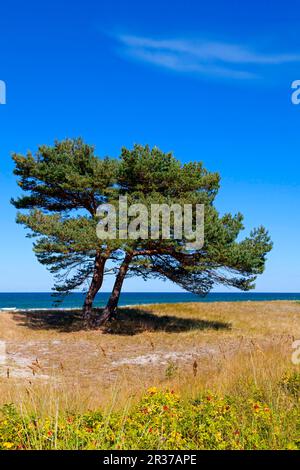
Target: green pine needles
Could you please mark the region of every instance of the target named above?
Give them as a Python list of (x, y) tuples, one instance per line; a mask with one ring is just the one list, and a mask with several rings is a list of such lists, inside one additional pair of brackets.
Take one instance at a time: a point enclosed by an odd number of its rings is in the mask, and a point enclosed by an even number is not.
[[(14, 173), (18, 178), (18, 185), (24, 192), (11, 202), (18, 209), (17, 222), (29, 229), (29, 236), (34, 238), (33, 248), (39, 262), (47, 267), (55, 276), (54, 293), (60, 297), (82, 287), (87, 291), (83, 309), (83, 318), (88, 327), (100, 325), (115, 316), (123, 282), (126, 276), (141, 276), (145, 279), (156, 278), (168, 279), (189, 291), (204, 296), (216, 285), (232, 286), (244, 290), (253, 288), (256, 277), (264, 271), (267, 253), (273, 248), (268, 233), (263, 227), (256, 228), (243, 240), (237, 241), (243, 226), (242, 214), (220, 216), (213, 204), (219, 189), (220, 178), (218, 174), (209, 172), (198, 162), (182, 164), (170, 153), (165, 153), (155, 147), (135, 145), (132, 150), (123, 148), (118, 159), (108, 157), (100, 158), (96, 156), (93, 147), (84, 143), (82, 139), (68, 139), (49, 146), (40, 146), (36, 154), (13, 155), (15, 166)], [(105, 203), (117, 206), (118, 197), (125, 194), (130, 203), (142, 203), (147, 207), (154, 203), (165, 204), (203, 204), (205, 209), (204, 228), (204, 246), (199, 250), (185, 251), (185, 240), (169, 239), (99, 239), (96, 234), (98, 206)], [(106, 275), (115, 273), (115, 282), (107, 305), (100, 316), (93, 312), (93, 303)]]

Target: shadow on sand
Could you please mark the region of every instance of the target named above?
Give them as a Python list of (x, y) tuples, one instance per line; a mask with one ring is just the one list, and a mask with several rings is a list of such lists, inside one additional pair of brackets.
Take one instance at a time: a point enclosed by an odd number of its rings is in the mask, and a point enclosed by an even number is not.
[[(126, 335), (133, 335), (147, 331), (184, 332), (192, 330), (204, 330), (209, 329), (218, 330), (231, 329), (230, 323), (189, 318), (181, 318), (176, 316), (168, 315), (160, 316), (145, 310), (133, 308), (123, 308), (118, 310), (116, 318), (101, 328), (102, 332), (107, 334)], [(21, 311), (14, 314), (14, 320), (20, 325), (36, 330), (56, 330), (62, 332), (73, 332), (83, 330), (83, 324), (81, 318), (81, 311), (44, 310), (42, 311)], [(101, 314), (101, 309), (95, 309), (95, 315)]]

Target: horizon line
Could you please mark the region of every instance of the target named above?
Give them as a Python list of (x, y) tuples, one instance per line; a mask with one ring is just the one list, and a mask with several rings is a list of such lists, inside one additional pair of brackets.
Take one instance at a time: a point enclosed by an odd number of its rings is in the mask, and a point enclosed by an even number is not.
[[(239, 294), (243, 295), (250, 294), (299, 294), (300, 296), (300, 292), (280, 291), (247, 291), (227, 292), (221, 291), (223, 292), (209, 292), (203, 296), (211, 294), (234, 294), (232, 295)], [(143, 291), (139, 292), (131, 291), (127, 291), (120, 293), (123, 294), (184, 294), (188, 295), (188, 294), (201, 297), (201, 294), (196, 294), (189, 292), (183, 291), (185, 292), (169, 291), (159, 291), (151, 292)], [(55, 294), (54, 292), (50, 291), (0, 291), (0, 295), (3, 294)], [(69, 294), (86, 294), (87, 291), (74, 291)], [(102, 292), (98, 292), (98, 294), (111, 294), (111, 291), (104, 291)]]

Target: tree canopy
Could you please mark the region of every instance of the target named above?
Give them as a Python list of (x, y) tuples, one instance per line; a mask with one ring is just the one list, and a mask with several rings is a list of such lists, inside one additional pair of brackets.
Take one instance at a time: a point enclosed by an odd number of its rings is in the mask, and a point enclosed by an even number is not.
[[(227, 214), (221, 216), (216, 209), (214, 203), (220, 184), (220, 175), (207, 171), (200, 162), (182, 164), (170, 153), (165, 153), (155, 147), (136, 145), (131, 150), (123, 148), (118, 159), (108, 157), (100, 158), (96, 155), (93, 147), (84, 143), (82, 139), (68, 139), (49, 146), (41, 146), (35, 154), (13, 155), (18, 183), (23, 193), (11, 202), (19, 211), (16, 221), (30, 230), (28, 236), (34, 237), (33, 248), (39, 262), (46, 266), (55, 277), (54, 293), (61, 296), (81, 287), (87, 291), (83, 308), (83, 316), (87, 326), (104, 323), (115, 315), (123, 282), (126, 276), (141, 276), (145, 279), (156, 277), (170, 280), (186, 290), (204, 296), (217, 284), (236, 287), (245, 291), (253, 288), (256, 277), (263, 272), (267, 255), (272, 246), (268, 232), (262, 226), (252, 231), (249, 236), (241, 240), (240, 233), (243, 229), (243, 216), (239, 213), (235, 215)], [(127, 196), (129, 204), (142, 203), (147, 209), (153, 204), (181, 204), (202, 204), (205, 210), (204, 225), (204, 243), (201, 249), (186, 251), (186, 238), (178, 239), (171, 233), (170, 239), (130, 238), (99, 239), (96, 230), (99, 219), (97, 208), (102, 204), (111, 204), (118, 210), (117, 204), (119, 196)], [(115, 273), (115, 283), (107, 305), (100, 316), (94, 316), (92, 308), (95, 297), (102, 285), (104, 276), (109, 273)], [(118, 235), (121, 227), (117, 227)]]

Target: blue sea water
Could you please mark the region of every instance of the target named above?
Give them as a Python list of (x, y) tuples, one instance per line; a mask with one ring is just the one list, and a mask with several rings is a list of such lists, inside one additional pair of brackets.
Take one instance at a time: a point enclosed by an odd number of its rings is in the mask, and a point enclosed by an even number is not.
[[(121, 294), (120, 305), (133, 305), (159, 303), (201, 302), (218, 302), (253, 301), (300, 300), (300, 293), (210, 293), (205, 297), (201, 297), (188, 293), (154, 293), (125, 293)], [(54, 299), (51, 293), (0, 293), (0, 308), (34, 309), (43, 309), (54, 308)], [(83, 293), (73, 293), (64, 299), (63, 303), (58, 306), (61, 308), (77, 308), (82, 306), (84, 295)], [(110, 293), (99, 293), (96, 298), (95, 306), (101, 307), (105, 305)]]

